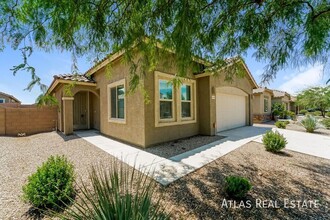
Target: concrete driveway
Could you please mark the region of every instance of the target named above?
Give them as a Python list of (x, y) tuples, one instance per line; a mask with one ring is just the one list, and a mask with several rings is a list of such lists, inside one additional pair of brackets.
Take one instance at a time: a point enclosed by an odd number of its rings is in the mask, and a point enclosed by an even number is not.
[[(303, 132), (289, 130), (283, 129), (274, 128), (271, 130), (277, 131), (282, 134), (287, 139), (288, 143), (286, 146), (286, 149), (298, 152), (327, 159), (330, 159), (330, 137), (328, 136), (322, 135)], [(254, 140), (255, 141), (261, 143), (262, 143), (262, 137), (260, 137)]]

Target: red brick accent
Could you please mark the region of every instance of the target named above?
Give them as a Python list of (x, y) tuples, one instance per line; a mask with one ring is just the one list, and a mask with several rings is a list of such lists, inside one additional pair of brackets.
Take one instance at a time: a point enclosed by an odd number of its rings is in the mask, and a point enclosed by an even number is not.
[(35, 134), (36, 133), (52, 131), (56, 129), (57, 123), (57, 107), (38, 107), (34, 105), (21, 105), (19, 106), (0, 106), (0, 135), (16, 136), (20, 133), (24, 133), (27, 135)]

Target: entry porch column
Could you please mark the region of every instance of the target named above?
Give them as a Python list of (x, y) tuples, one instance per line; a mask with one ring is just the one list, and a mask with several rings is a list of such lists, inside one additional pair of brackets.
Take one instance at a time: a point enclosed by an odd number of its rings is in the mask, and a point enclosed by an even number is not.
[(64, 127), (63, 132), (66, 136), (67, 135), (73, 134), (73, 103), (74, 97), (62, 97), (63, 103), (63, 123)]

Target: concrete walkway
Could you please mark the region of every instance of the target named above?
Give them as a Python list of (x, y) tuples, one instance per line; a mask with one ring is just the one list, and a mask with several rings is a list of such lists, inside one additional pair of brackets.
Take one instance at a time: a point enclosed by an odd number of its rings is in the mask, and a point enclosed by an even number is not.
[[(296, 131), (289, 130), (283, 129), (273, 128), (272, 130), (276, 131), (276, 130), (280, 133), (287, 139), (288, 143), (286, 146), (286, 149), (298, 152), (327, 159), (330, 159), (330, 137), (322, 135)], [(262, 137), (258, 137), (260, 138), (255, 139), (256, 142), (262, 143)]]
[(243, 127), (219, 133), (220, 136), (228, 136), (223, 139), (170, 158), (168, 159), (152, 154), (131, 146), (100, 135), (98, 132), (90, 130), (88, 131), (80, 131), (74, 132), (80, 137), (133, 167), (141, 171), (149, 171), (150, 176), (163, 185), (167, 185), (176, 180), (228, 153), (249, 142), (257, 138), (271, 128), (249, 127)]

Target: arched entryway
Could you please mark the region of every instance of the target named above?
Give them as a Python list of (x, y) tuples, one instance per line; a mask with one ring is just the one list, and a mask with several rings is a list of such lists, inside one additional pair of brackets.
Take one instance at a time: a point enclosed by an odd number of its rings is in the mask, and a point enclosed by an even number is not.
[(100, 105), (99, 96), (89, 91), (79, 91), (74, 95), (73, 108), (73, 129), (75, 130), (90, 129), (95, 129), (99, 130), (100, 128)]

